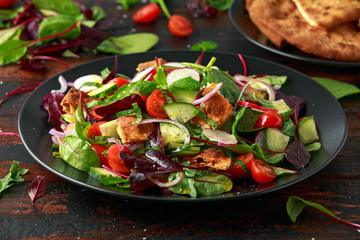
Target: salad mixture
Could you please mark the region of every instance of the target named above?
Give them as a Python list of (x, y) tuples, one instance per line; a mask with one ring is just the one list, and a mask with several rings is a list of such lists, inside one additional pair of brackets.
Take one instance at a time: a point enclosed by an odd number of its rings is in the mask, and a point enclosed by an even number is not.
[(318, 150), (321, 146), (313, 115), (298, 118), (304, 105), (304, 99), (297, 96), (287, 96), (280, 91), (281, 87), (286, 84), (287, 76), (258, 75), (247, 76), (245, 63), (241, 55), (238, 55), (245, 68), (244, 74), (231, 75), (215, 66), (216, 58), (212, 58), (206, 66), (201, 64), (201, 55), (195, 63), (187, 62), (167, 62), (161, 58), (138, 64), (136, 76), (130, 77), (116, 73), (117, 59), (111, 72), (107, 67), (100, 73), (83, 76), (70, 83), (60, 76), (61, 89), (53, 91), (44, 97), (43, 104), (54, 124), (54, 128), (50, 130), (53, 142), (53, 154), (78, 170), (85, 171), (105, 185), (112, 185), (132, 191), (152, 190), (191, 196), (214, 195), (230, 191), (236, 183), (246, 178), (261, 184), (272, 182), (279, 176), (285, 174), (295, 174), (309, 163), (311, 157), (310, 151)]

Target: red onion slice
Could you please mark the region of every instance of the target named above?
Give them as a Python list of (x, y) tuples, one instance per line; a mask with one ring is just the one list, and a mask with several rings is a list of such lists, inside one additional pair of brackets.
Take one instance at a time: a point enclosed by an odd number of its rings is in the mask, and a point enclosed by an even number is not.
[(49, 134), (51, 134), (53, 136), (61, 138), (65, 137), (65, 134), (62, 132), (58, 131), (53, 128), (54, 129), (50, 129)]
[(208, 129), (204, 129), (203, 132), (206, 137), (210, 140), (213, 141), (218, 142), (219, 145), (233, 145), (239, 143), (234, 135), (224, 131), (220, 130)]
[(222, 86), (223, 83), (222, 82), (218, 84), (217, 85), (212, 91), (211, 91), (201, 98), (197, 99), (192, 102), (193, 106), (194, 104), (195, 106), (200, 104), (212, 97), (217, 91), (219, 91)]
[[(266, 83), (260, 80), (258, 80), (255, 78), (243, 76), (239, 74), (237, 74), (234, 76), (234, 80), (237, 84), (245, 87), (247, 85), (242, 82), (242, 81), (251, 82), (253, 82), (262, 86), (263, 88), (263, 89), (252, 86), (251, 87), (261, 91), (266, 90), (268, 94), (268, 100), (271, 101), (275, 101), (275, 92), (273, 87)], [(278, 89), (278, 86), (277, 87)]]
[(190, 142), (190, 134), (187, 128), (182, 124), (176, 121), (168, 119), (161, 119), (154, 118), (150, 119), (143, 119), (140, 124), (153, 123), (162, 123), (160, 122), (173, 124), (175, 125), (185, 132), (186, 136), (184, 141), (184, 145), (188, 145)]
[(106, 140), (110, 143), (114, 143), (119, 147), (120, 151), (125, 151), (124, 146), (119, 143), (115, 138), (109, 138)]
[(154, 68), (152, 67), (148, 68), (147, 68), (143, 70), (139, 73), (135, 75), (135, 77), (129, 82), (135, 82), (140, 81), (145, 78), (148, 74), (152, 72)]
[(58, 92), (65, 93), (68, 87), (68, 84), (65, 78), (61, 75), (60, 75), (58, 79), (58, 80), (60, 84), (60, 89), (56, 90), (51, 90), (51, 94), (52, 93)]
[(181, 171), (177, 172), (176, 173), (176, 178), (170, 181), (164, 182), (163, 182), (159, 180), (154, 178), (150, 178), (151, 181), (161, 188), (167, 188), (175, 185), (180, 182), (183, 177), (184, 173)]
[(116, 171), (111, 168), (106, 166), (107, 165), (102, 165), (102, 169), (103, 168), (119, 176), (124, 178), (128, 178), (128, 176), (120, 173)]

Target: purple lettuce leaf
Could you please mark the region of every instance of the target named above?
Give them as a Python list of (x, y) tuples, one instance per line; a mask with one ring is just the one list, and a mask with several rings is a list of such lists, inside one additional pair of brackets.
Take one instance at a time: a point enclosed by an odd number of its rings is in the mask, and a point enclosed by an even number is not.
[(35, 204), (35, 201), (45, 195), (46, 184), (44, 176), (38, 175), (32, 182), (29, 187), (28, 190), (28, 195), (30, 196), (32, 205), (33, 204)]
[(43, 103), (42, 101), (43, 106), (48, 113), (48, 122), (53, 121), (55, 129), (61, 131), (61, 124), (65, 122), (61, 119), (61, 114), (63, 114), (62, 108), (60, 104), (63, 98), (64, 98), (64, 94), (60, 92), (55, 92), (53, 93), (47, 94), (43, 99)]
[(94, 28), (90, 28), (83, 25), (81, 25), (81, 30), (80, 34), (77, 39), (79, 40), (80, 46), (90, 49), (94, 49), (103, 41), (110, 36), (110, 34), (99, 30)]
[(155, 130), (150, 134), (148, 138), (149, 140), (150, 146), (151, 148), (156, 146), (160, 148), (162, 151), (162, 152), (166, 151), (164, 149), (164, 145), (162, 135), (160, 129), (161, 128), (157, 125), (155, 125)]
[(288, 106), (293, 109), (297, 108), (296, 109), (297, 116), (303, 110), (305, 106), (305, 102), (304, 98), (303, 98), (299, 96), (291, 95), (287, 95), (281, 92), (282, 91), (277, 91), (276, 96), (276, 100), (281, 99), (283, 99)]
[(123, 151), (119, 153), (120, 158), (123, 160), (127, 168), (131, 170), (131, 173), (129, 177), (130, 185), (131, 189), (135, 191), (139, 191), (149, 186), (155, 185), (147, 178), (154, 176), (158, 174), (162, 174), (174, 172), (183, 170), (183, 166), (175, 162), (165, 154), (157, 150), (150, 150), (143, 154), (134, 154)]

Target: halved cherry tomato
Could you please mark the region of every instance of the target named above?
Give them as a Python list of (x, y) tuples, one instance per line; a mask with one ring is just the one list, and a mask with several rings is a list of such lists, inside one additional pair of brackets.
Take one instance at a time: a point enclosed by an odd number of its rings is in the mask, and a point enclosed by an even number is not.
[(101, 132), (99, 126), (104, 123), (105, 123), (105, 121), (101, 121), (96, 123), (92, 125), (91, 125), (88, 131), (87, 136), (89, 138), (93, 138), (93, 136), (101, 136)]
[(168, 23), (168, 28), (171, 33), (177, 36), (181, 37), (185, 37), (193, 33), (193, 27), (191, 23), (188, 19), (181, 15), (180, 15), (175, 14), (171, 16)]
[(7, 8), (11, 6), (12, 6), (15, 1), (16, 0), (1, 0), (0, 3), (0, 8)]
[(281, 117), (276, 110), (269, 110), (271, 111), (266, 111), (266, 112), (262, 114), (256, 122), (254, 126), (255, 129), (265, 127), (281, 127), (282, 125), (282, 119)]
[[(129, 169), (125, 166), (124, 162), (120, 159), (119, 154), (121, 150), (120, 149), (116, 144), (114, 144), (110, 146), (108, 150), (108, 163), (112, 169), (120, 173), (130, 173)], [(123, 147), (125, 152), (132, 153), (131, 150), (124, 146)]]
[[(165, 105), (169, 103), (168, 102), (161, 90), (157, 89), (149, 96), (146, 102), (146, 108), (148, 112), (152, 117), (157, 118), (165, 119), (169, 117), (168, 116), (164, 108)], [(174, 102), (175, 100), (175, 98), (170, 93), (166, 92), (172, 99)]]
[(254, 159), (251, 163), (251, 173), (254, 180), (259, 183), (266, 183), (270, 182), (277, 177), (273, 169), (268, 164), (263, 161), (258, 159)]
[(160, 12), (160, 10), (159, 6), (155, 3), (151, 3), (142, 7), (138, 10), (135, 13), (132, 18), (133, 18), (134, 21), (141, 23), (147, 23), (155, 21), (159, 16)]
[(122, 77), (117, 77), (115, 78), (110, 80), (109, 83), (116, 83), (118, 87), (119, 88), (124, 85), (129, 83), (129, 81)]
[(106, 157), (103, 153), (104, 151), (108, 149), (106, 146), (99, 144), (94, 144), (90, 146), (92, 147), (91, 148), (96, 152), (99, 157), (101, 161), (101, 164), (104, 165), (108, 166), (109, 167), (108, 161)]
[[(254, 159), (254, 158), (253, 154), (249, 152), (250, 153), (245, 153), (235, 157), (235, 160), (233, 160), (229, 170), (225, 171), (234, 179), (238, 179), (245, 178), (251, 176), (250, 172), (251, 170), (251, 163)], [(244, 164), (239, 163), (238, 161), (242, 161)]]

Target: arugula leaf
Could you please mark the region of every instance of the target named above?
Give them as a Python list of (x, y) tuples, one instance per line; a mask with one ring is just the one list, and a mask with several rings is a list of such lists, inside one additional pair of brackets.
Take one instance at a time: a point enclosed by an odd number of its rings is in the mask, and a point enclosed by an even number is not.
[(190, 49), (190, 50), (195, 51), (211, 51), (217, 48), (218, 46), (218, 44), (216, 42), (212, 41), (204, 41), (197, 43), (193, 45)]
[(360, 93), (360, 89), (354, 85), (345, 82), (341, 82), (333, 79), (318, 77), (312, 77), (312, 78), (323, 86), (331, 93), (335, 96), (336, 99), (339, 99), (343, 97), (355, 94), (359, 94)]
[(20, 176), (27, 173), (28, 169), (19, 168), (19, 163), (18, 161), (14, 161), (11, 165), (9, 172), (4, 178), (0, 179), (0, 194), (6, 189), (10, 187), (15, 183), (13, 182), (22, 182), (25, 180)]

